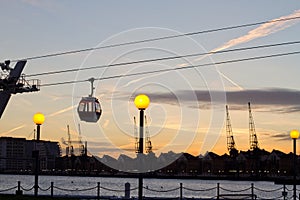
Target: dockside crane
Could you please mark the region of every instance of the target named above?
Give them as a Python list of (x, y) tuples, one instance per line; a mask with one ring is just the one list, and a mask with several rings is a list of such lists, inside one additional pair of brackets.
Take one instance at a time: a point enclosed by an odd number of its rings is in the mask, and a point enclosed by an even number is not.
[(70, 132), (69, 125), (67, 125), (67, 129), (68, 139), (68, 146), (66, 151), (66, 155), (70, 156), (74, 156), (74, 148), (72, 144)]
[(85, 146), (82, 141), (81, 128), (79, 122), (78, 124), (78, 138), (79, 148), (80, 154), (81, 156), (86, 155), (87, 155), (87, 142), (85, 142)]
[(231, 157), (233, 157), (237, 156), (238, 152), (238, 150), (236, 148), (235, 142), (234, 140), (232, 128), (231, 123), (230, 117), (228, 109), (228, 105), (226, 105), (226, 125), (227, 141), (227, 148)]
[(150, 137), (149, 129), (146, 114), (145, 116), (145, 131), (146, 141), (145, 145), (146, 149), (146, 153), (151, 153), (152, 151), (152, 143)]
[(250, 142), (249, 140), (250, 146), (250, 150), (260, 149), (259, 148), (259, 147), (257, 135), (256, 133), (254, 121), (252, 113), (251, 108), (250, 102), (248, 102), (249, 116), (249, 136)]
[(139, 141), (137, 128), (136, 119), (134, 115), (134, 132), (135, 146), (135, 152), (138, 153), (139, 153)]
[[(85, 142), (85, 145), (83, 144), (81, 135), (81, 131), (80, 124), (78, 124), (78, 140), (71, 140), (71, 137), (69, 125), (67, 125), (67, 129), (68, 139), (66, 142), (64, 138), (61, 138), (62, 143), (66, 145), (67, 145), (66, 150), (66, 155), (70, 157), (75, 155), (75, 149), (73, 144), (78, 144), (79, 146), (79, 155), (82, 156), (87, 155), (87, 142)], [(76, 155), (78, 155), (77, 153)]]
[[(145, 118), (145, 139), (146, 137), (145, 142), (145, 152), (147, 153), (151, 153), (152, 151), (152, 143), (150, 137), (149, 129), (146, 115)], [(139, 153), (139, 139), (137, 129), (136, 119), (134, 116), (134, 131), (135, 147), (135, 152), (138, 153)]]

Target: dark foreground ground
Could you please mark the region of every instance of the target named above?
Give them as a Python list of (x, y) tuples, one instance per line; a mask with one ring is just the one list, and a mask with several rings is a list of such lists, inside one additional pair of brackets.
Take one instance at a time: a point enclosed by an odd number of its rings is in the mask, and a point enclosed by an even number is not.
[[(54, 198), (52, 197), (53, 198), (49, 197), (43, 197), (45, 196), (38, 197), (22, 195), (23, 196), (19, 195), (13, 195), (5, 194), (1, 194), (0, 196), (0, 200), (50, 200)], [(80, 200), (77, 198), (66, 198), (58, 197), (54, 199), (61, 200)]]

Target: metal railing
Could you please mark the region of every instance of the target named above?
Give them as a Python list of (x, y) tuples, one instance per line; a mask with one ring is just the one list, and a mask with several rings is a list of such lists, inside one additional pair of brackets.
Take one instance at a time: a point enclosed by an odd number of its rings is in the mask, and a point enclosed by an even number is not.
[[(251, 182), (251, 186), (243, 188), (236, 190), (231, 189), (222, 187), (218, 182), (215, 187), (203, 188), (195, 189), (197, 188), (189, 188), (182, 185), (184, 184), (180, 182), (179, 187), (165, 189), (163, 188), (158, 189), (152, 188), (147, 187), (149, 186), (144, 187), (145, 191), (151, 192), (155, 197), (159, 197), (159, 199), (170, 199), (170, 197), (167, 197), (161, 193), (172, 193), (172, 199), (177, 199), (181, 200), (188, 199), (228, 199), (233, 198), (252, 199), (281, 199), (285, 200), (292, 199), (292, 189), (287, 188), (286, 185), (273, 189), (264, 189), (256, 187)], [(119, 197), (119, 199), (136, 199), (133, 196), (132, 198), (130, 192), (138, 189), (138, 187), (130, 188), (130, 183), (125, 183), (125, 188), (110, 188), (101, 186), (100, 182), (97, 182), (97, 185), (85, 188), (67, 188), (56, 186), (52, 181), (49, 187), (45, 188), (38, 187), (38, 189), (44, 192), (50, 191), (47, 195), (42, 195), (53, 197), (64, 196), (60, 194), (54, 194), (54, 191), (71, 192), (80, 192), (91, 191), (95, 194), (90, 196), (90, 198), (97, 199), (105, 198), (108, 199), (118, 199), (116, 196), (102, 196), (100, 191), (104, 190), (116, 193), (124, 193), (124, 197)], [(10, 191), (15, 191), (16, 195), (23, 195), (23, 191), (30, 192), (28, 191), (34, 190), (34, 186), (27, 188), (23, 187), (20, 181), (18, 181), (17, 185), (9, 188), (0, 189), (0, 193), (5, 194)], [(202, 193), (210, 191), (216, 195), (209, 197), (201, 197)], [(194, 197), (185, 197), (183, 192), (192, 192)], [(274, 193), (280, 194), (280, 190), (282, 195), (275, 197)], [(150, 196), (149, 197), (145, 196), (143, 199), (154, 198)], [(80, 197), (80, 195), (73, 195), (75, 196)], [(296, 199), (300, 199), (299, 195)], [(73, 196), (68, 194), (67, 196)], [(287, 194), (290, 193), (290, 196)], [(178, 195), (174, 194), (177, 193)]]

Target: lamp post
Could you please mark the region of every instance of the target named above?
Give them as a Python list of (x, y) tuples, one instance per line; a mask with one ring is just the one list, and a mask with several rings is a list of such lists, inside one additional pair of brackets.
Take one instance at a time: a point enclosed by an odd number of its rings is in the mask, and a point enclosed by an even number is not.
[[(35, 176), (34, 191), (34, 195), (37, 196), (38, 194), (38, 184), (39, 166), (39, 150), (35, 149), (33, 152), (33, 157), (35, 157)], [(43, 123), (45, 119), (44, 115), (41, 113), (36, 113), (33, 117), (33, 121), (37, 126), (36, 145), (40, 139), (40, 127)]]
[(296, 176), (297, 172), (296, 168), (297, 164), (296, 155), (296, 141), (299, 137), (299, 131), (297, 130), (293, 130), (290, 132), (290, 136), (293, 140), (293, 199), (295, 200), (297, 199), (296, 192)]
[[(139, 145), (138, 152), (139, 154), (143, 154), (143, 150), (144, 144), (143, 140), (144, 136), (143, 132), (144, 124), (144, 110), (149, 106), (150, 102), (150, 100), (148, 96), (144, 94), (139, 94), (141, 95), (137, 95), (134, 101), (135, 106), (140, 110), (140, 116), (139, 135)], [(143, 199), (143, 177), (141, 171), (139, 175), (138, 188), (138, 199), (141, 200)]]

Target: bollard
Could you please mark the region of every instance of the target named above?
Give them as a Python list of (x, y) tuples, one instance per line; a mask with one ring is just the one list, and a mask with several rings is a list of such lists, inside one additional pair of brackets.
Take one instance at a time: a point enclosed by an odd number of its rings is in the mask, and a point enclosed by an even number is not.
[(53, 197), (53, 194), (54, 184), (55, 183), (51, 182), (51, 197)]
[(219, 199), (220, 191), (220, 183), (217, 183), (217, 199)]
[(21, 181), (18, 181), (18, 185), (17, 188), (18, 188), (16, 192), (16, 195), (22, 195), (23, 193), (23, 191), (21, 189)]
[(100, 182), (97, 182), (97, 199), (99, 200), (100, 198)]
[(184, 184), (180, 183), (180, 200), (184, 199), (183, 198), (183, 185)]
[(125, 199), (130, 199), (130, 183), (126, 182), (125, 185)]

